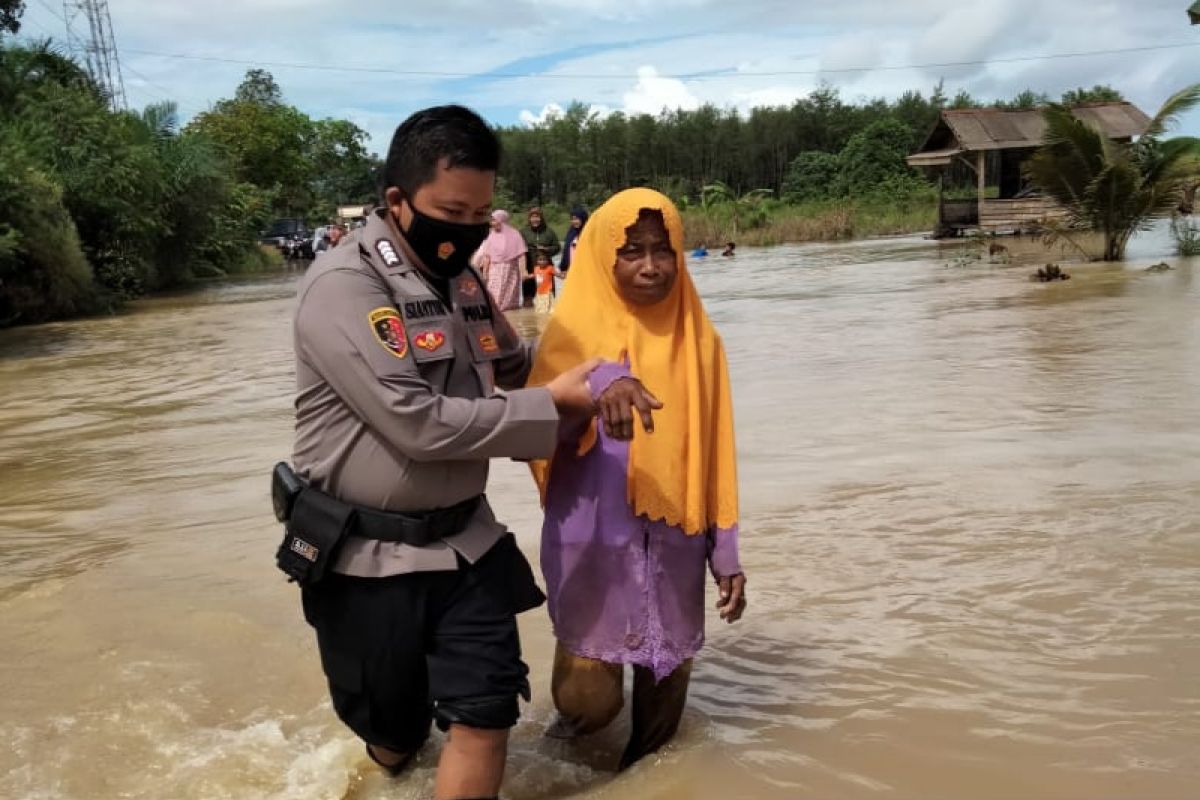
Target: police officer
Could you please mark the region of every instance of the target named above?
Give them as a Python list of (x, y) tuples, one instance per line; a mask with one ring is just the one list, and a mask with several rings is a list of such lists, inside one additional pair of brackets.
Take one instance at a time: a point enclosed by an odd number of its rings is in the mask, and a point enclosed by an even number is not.
[(490, 457), (548, 458), (554, 451), (560, 419), (574, 423), (596, 411), (586, 379), (595, 363), (584, 364), (543, 388), (524, 388), (532, 353), (497, 310), (467, 261), (486, 236), (501, 145), (482, 119), (458, 105), (421, 110), (397, 127), (381, 176), (383, 207), (312, 266), (299, 286), (294, 328), (297, 376), (295, 470), (313, 491), (356, 510), (328, 574), (302, 590), (305, 617), (314, 628), (335, 712), (366, 744), (371, 758), (396, 775), (426, 740), (433, 722), (449, 733), (440, 760), (435, 791), (438, 798), (487, 798), (499, 793), (509, 730), (518, 718), (518, 695), (528, 698), (527, 668), (521, 658), (515, 615), (543, 602), (528, 563), (483, 496)]

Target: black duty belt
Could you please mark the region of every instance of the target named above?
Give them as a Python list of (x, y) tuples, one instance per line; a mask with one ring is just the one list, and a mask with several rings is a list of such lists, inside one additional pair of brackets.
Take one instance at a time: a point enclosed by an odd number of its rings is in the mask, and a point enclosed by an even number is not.
[[(362, 538), (399, 543), (422, 547), (463, 531), (474, 515), (484, 495), (477, 495), (447, 508), (417, 512), (388, 512), (353, 505), (355, 513), (350, 524), (349, 534)], [(306, 491), (316, 491), (310, 488)]]
[(463, 531), (477, 510), (485, 495), (477, 495), (447, 508), (412, 512), (390, 512), (347, 503), (305, 484), (284, 461), (274, 468), (272, 483), (272, 495), (276, 516), (282, 522), (289, 521), (300, 497), (306, 494), (308, 499), (302, 506), (307, 509), (318, 509), (320, 515), (332, 520), (341, 520), (341, 534), (422, 547)]

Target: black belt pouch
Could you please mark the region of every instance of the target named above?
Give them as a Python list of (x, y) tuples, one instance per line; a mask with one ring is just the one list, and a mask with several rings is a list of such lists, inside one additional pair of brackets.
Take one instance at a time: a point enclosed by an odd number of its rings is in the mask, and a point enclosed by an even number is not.
[(333, 562), (349, 530), (355, 512), (352, 507), (318, 491), (305, 490), (298, 496), (285, 529), (285, 535), (276, 555), (277, 566), (292, 580), (305, 587), (313, 585), (320, 581)]

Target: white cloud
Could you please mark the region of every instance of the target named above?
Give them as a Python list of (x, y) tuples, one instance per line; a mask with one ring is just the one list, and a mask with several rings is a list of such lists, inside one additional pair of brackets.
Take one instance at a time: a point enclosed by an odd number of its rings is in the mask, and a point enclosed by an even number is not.
[[(535, 126), (546, 122), (554, 118), (562, 117), (567, 111), (558, 103), (550, 103), (543, 107), (540, 113), (535, 114), (527, 109), (520, 112), (519, 121), (526, 126)], [(588, 109), (588, 115), (592, 117), (604, 117), (613, 113), (613, 109), (602, 105), (590, 105)]]
[[(475, 79), (269, 66), (289, 101), (313, 116), (343, 115), (368, 128), (376, 151), (385, 148), (395, 125), (417, 108), (440, 102), (465, 102), (502, 125), (542, 118), (548, 109), (578, 100), (595, 108), (657, 113), (663, 108), (693, 108), (704, 102), (741, 109), (760, 104), (790, 103), (827, 80), (848, 99), (894, 97), (911, 88), (927, 92), (943, 76), (949, 94), (963, 88), (980, 98), (1008, 97), (1027, 86), (1054, 95), (1074, 86), (1110, 82), (1150, 113), (1173, 91), (1194, 79), (1198, 48), (956, 67), (895, 70), (895, 66), (990, 60), (1198, 41), (1183, 12), (1184, 0), (909, 0), (840, 0), (836, 3), (800, 3), (793, 0), (515, 0), (494, 5), (465, 0), (407, 0), (403, 4), (347, 5), (332, 13), (322, 0), (239, 0), (235, 14), (201, 3), (166, 3), (155, 0), (109, 0), (124, 65), (130, 100), (139, 105), (171, 96), (190, 114), (232, 94), (247, 65), (148, 56), (134, 51), (202, 54), (230, 59), (364, 67), (395, 71), (455, 73), (528, 72), (540, 77)], [(39, 3), (26, 3), (29, 34), (61, 33), (62, 24)], [(1200, 112), (1194, 113), (1183, 131), (1200, 133)], [(836, 71), (869, 66), (870, 72)]]
[(807, 84), (799, 84), (790, 86), (770, 86), (758, 89), (733, 93), (730, 103), (741, 111), (746, 112), (755, 107), (770, 106), (787, 106), (808, 95), (816, 86)]
[(541, 113), (535, 114), (527, 110), (522, 110), (519, 116), (520, 122), (527, 126), (533, 126), (544, 123), (552, 118), (559, 117), (564, 113), (563, 107), (556, 103), (550, 103), (543, 107)]
[(643, 113), (657, 114), (664, 109), (674, 110), (678, 109), (693, 110), (702, 104), (681, 80), (660, 76), (654, 66), (643, 66), (638, 69), (638, 81), (634, 88), (623, 95), (624, 110), (631, 114)]

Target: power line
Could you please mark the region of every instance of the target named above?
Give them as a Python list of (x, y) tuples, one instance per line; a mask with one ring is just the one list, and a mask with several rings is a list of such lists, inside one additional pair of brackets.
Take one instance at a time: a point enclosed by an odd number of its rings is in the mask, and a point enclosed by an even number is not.
[[(404, 70), (381, 67), (340, 66), (301, 62), (290, 62), (240, 59), (196, 54), (174, 53), (125, 48), (123, 52), (154, 57), (254, 66), (336, 72), (379, 74), (414, 77), (455, 78), (570, 80), (579, 79), (613, 80), (618, 79), (638, 79), (638, 75), (627, 74), (516, 72), (461, 72), (418, 70)], [(1031, 56), (917, 64), (849, 67), (812, 70), (751, 71), (716, 74), (711, 71), (655, 76), (677, 80), (719, 80), (729, 78), (764, 77), (813, 76), (818, 75), (978, 66), (1136, 53), (1185, 48), (1200, 47), (1200, 41), (1102, 50), (1046, 54)]]
[(39, 5), (64, 24), (65, 27), (68, 24), (65, 18), (57, 12), (43, 0), (36, 0)]
[(144, 84), (158, 90), (161, 94), (156, 95), (139, 86), (134, 86), (146, 94), (152, 96), (157, 96), (158, 99), (175, 103), (181, 109), (193, 113), (199, 113), (200, 109), (195, 105), (189, 102), (185, 103), (177, 98), (177, 93), (153, 81), (126, 63), (122, 63), (122, 70), (129, 73), (141, 80)]
[[(21, 19), (22, 28), (28, 24), (32, 24), (43, 32), (49, 39), (54, 39), (56, 35), (47, 28), (35, 20), (29, 19)], [(31, 36), (26, 38), (32, 38)]]

